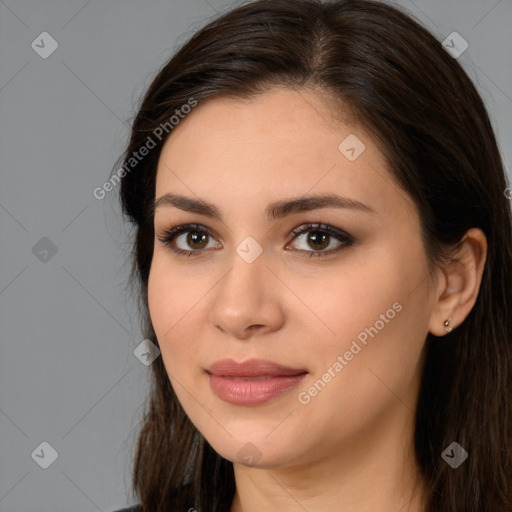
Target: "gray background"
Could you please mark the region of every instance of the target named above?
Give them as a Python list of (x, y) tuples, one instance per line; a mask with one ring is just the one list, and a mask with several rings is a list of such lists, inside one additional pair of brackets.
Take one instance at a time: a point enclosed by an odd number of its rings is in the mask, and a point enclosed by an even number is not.
[[(1, 229), (0, 306), (1, 344), (0, 373), (0, 512), (112, 511), (130, 503), (130, 455), (135, 439), (137, 422), (147, 393), (149, 369), (132, 352), (141, 342), (135, 304), (126, 285), (129, 268), (128, 226), (121, 218), (116, 189), (100, 202), (91, 192), (104, 183), (126, 143), (137, 100), (157, 70), (187, 36), (217, 13), (242, 2), (194, 0), (32, 0), (8, 0), (0, 2), (0, 223)], [(455, 30), (470, 44), (459, 59), (474, 80), (489, 109), (506, 165), (510, 171), (512, 140), (512, 2), (508, 0), (403, 0), (396, 2), (429, 26), (440, 42)], [(60, 45), (54, 53), (44, 60), (30, 45), (43, 32), (48, 32)], [(41, 442), (48, 442), (59, 456), (46, 470), (35, 462), (50, 461), (51, 451)]]

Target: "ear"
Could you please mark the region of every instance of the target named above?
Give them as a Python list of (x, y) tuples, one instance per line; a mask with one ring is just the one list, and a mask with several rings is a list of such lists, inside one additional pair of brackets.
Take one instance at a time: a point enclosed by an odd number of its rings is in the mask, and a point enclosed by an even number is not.
[(439, 337), (447, 334), (445, 322), (451, 318), (449, 327), (454, 329), (462, 323), (471, 311), (477, 299), (487, 256), (487, 238), (480, 228), (472, 228), (465, 233), (454, 259), (439, 269), (440, 277), (436, 290), (435, 302), (430, 319), (429, 329), (432, 334)]

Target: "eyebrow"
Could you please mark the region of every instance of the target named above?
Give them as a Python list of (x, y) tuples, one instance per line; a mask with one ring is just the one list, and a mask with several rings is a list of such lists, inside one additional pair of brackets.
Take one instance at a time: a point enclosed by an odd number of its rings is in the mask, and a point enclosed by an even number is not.
[[(361, 202), (334, 194), (328, 194), (326, 195), (318, 195), (302, 196), (286, 200), (273, 202), (268, 205), (265, 211), (267, 217), (270, 221), (280, 219), (292, 214), (326, 208), (338, 208), (356, 210), (368, 213), (376, 213), (373, 208)], [(159, 198), (154, 202), (152, 210), (153, 214), (159, 208), (167, 206), (171, 206), (188, 212), (195, 213), (223, 221), (222, 215), (216, 206), (203, 200), (167, 193)]]

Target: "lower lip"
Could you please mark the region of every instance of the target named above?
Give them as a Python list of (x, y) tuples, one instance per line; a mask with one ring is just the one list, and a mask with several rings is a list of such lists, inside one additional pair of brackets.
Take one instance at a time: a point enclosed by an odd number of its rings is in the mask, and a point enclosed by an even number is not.
[(236, 405), (256, 405), (266, 402), (283, 393), (294, 388), (306, 375), (306, 373), (290, 376), (279, 376), (263, 379), (249, 379), (233, 378), (209, 374), (211, 388), (215, 395), (225, 402)]

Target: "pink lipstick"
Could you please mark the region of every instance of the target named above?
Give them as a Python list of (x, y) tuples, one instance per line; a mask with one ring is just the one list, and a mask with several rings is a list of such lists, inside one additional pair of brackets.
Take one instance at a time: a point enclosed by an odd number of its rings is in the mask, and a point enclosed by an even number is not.
[(255, 405), (263, 403), (295, 387), (305, 376), (308, 372), (304, 369), (287, 367), (267, 360), (253, 359), (240, 363), (230, 359), (223, 359), (210, 366), (207, 371), (211, 388), (215, 395), (225, 402), (236, 405)]

